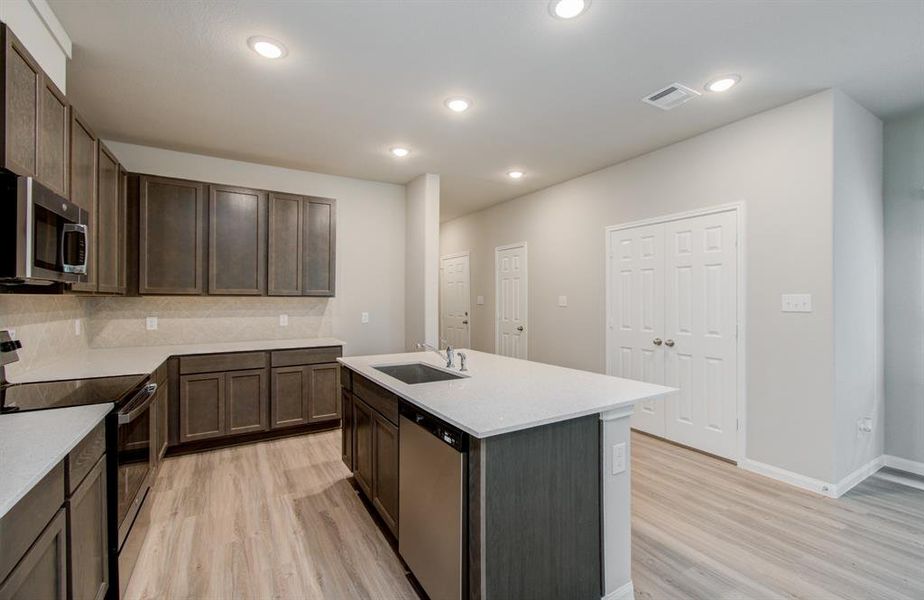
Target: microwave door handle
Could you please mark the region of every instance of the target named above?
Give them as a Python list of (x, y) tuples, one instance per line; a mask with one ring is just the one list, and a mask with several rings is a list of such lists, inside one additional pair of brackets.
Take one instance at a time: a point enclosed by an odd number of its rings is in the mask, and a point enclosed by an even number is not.
[(127, 406), (128, 412), (119, 412), (118, 417), (118, 425), (124, 425), (130, 423), (135, 420), (147, 410), (151, 404), (155, 393), (157, 389), (157, 383), (148, 383), (144, 388), (142, 392)]

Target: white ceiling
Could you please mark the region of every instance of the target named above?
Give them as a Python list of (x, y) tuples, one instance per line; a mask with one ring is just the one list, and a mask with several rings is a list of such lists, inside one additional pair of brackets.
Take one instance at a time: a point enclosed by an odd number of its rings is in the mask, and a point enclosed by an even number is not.
[[(595, 0), (586, 14), (569, 22), (549, 17), (546, 1), (460, 1), (188, 2), (48, 0), (75, 44), (68, 80), (68, 95), (105, 138), (401, 184), (426, 171), (442, 175), (442, 220), (580, 175), (832, 86), (839, 87), (881, 117), (924, 104), (924, 0), (717, 2), (687, 0), (631, 1)], [(668, 113), (643, 104), (639, 98), (675, 81), (700, 89), (709, 78), (724, 73), (741, 73), (743, 82), (725, 95), (706, 95)], [(245, 46), (251, 35), (266, 35), (285, 42), (290, 55), (276, 62), (263, 60)], [(475, 106), (465, 114), (450, 113), (441, 102), (454, 93), (472, 98)], [(410, 146), (413, 155), (398, 161), (386, 152), (393, 145)], [(527, 176), (516, 183), (504, 174), (513, 167), (525, 168)]]

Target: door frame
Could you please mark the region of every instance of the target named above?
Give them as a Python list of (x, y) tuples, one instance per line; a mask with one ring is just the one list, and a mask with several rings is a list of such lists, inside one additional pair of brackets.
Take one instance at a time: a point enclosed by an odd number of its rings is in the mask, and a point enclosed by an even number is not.
[[(472, 292), (471, 271), (471, 250), (466, 250), (440, 256), (440, 278), (439, 282), (440, 286), (440, 292), (442, 292), (443, 260), (465, 257), (468, 257), (468, 303), (469, 309), (468, 322), (468, 344), (467, 348), (471, 348), (472, 327), (473, 323), (471, 290)], [(443, 321), (442, 308), (443, 302), (442, 293), (440, 293), (438, 305), (439, 315), (439, 331), (442, 332), (442, 319)]]
[[(529, 303), (528, 270), (528, 246), (526, 241), (520, 241), (495, 247), (494, 256), (494, 285), (495, 289), (494, 324), (494, 354), (498, 353), (500, 344), (499, 337), (500, 333), (499, 322), (500, 288), (498, 284), (499, 274), (499, 255), (503, 251), (522, 247), (526, 264), (526, 268), (524, 271), (524, 285), (525, 289), (524, 298), (525, 305), (524, 312), (524, 319), (528, 328), (529, 327), (528, 308)], [(524, 348), (524, 360), (528, 360), (528, 342)]]
[(608, 372), (612, 351), (613, 334), (609, 319), (611, 280), (610, 276), (612, 259), (610, 254), (609, 241), (611, 232), (664, 223), (725, 212), (734, 212), (736, 217), (737, 280), (736, 285), (737, 304), (736, 308), (737, 330), (736, 358), (737, 362), (736, 400), (737, 412), (737, 431), (735, 456), (738, 464), (743, 465), (746, 460), (747, 438), (747, 377), (746, 346), (747, 338), (746, 285), (747, 281), (746, 244), (746, 210), (744, 202), (736, 202), (655, 217), (604, 227), (605, 287), (604, 320), (606, 330), (605, 339), (605, 364)]

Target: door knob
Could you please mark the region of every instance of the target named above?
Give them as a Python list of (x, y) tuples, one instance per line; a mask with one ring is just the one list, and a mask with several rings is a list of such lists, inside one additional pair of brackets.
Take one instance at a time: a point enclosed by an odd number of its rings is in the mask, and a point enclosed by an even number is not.
[(665, 344), (665, 345), (669, 347), (673, 347), (675, 344), (674, 340), (670, 339), (668, 339), (664, 342)]
[(652, 343), (657, 346), (659, 346), (663, 343), (662, 342), (661, 338), (654, 338), (654, 340), (652, 340)]
[(467, 320), (463, 320), (462, 323), (464, 325), (468, 325), (469, 323), (469, 321)]
[(524, 327), (522, 325), (517, 327), (517, 331), (521, 331), (520, 332), (524, 331)]

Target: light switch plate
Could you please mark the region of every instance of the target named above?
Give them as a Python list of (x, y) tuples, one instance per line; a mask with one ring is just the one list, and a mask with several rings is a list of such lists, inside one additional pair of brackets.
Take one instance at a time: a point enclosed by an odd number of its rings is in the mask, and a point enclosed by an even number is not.
[(479, 295), (479, 296), (476, 297), (476, 304), (479, 305), (484, 305), (485, 303), (485, 301), (484, 296)]
[(620, 443), (612, 446), (613, 459), (612, 464), (612, 474), (616, 475), (625, 471), (626, 469), (626, 442)]
[(279, 317), (279, 326), (283, 327), (287, 327), (289, 323), (288, 315), (286, 314), (280, 314)]
[(812, 294), (783, 294), (781, 298), (781, 305), (782, 312), (803, 312), (807, 313), (812, 312)]
[(80, 336), (82, 333), (82, 320), (78, 318), (74, 320), (74, 328), (75, 336)]
[(146, 317), (146, 329), (150, 331), (157, 330), (158, 326), (158, 317)]
[(558, 306), (561, 307), (567, 307), (567, 296), (561, 295), (559, 296), (558, 297)]
[(368, 312), (362, 312), (361, 315), (361, 323), (369, 323), (369, 321), (370, 317)]

